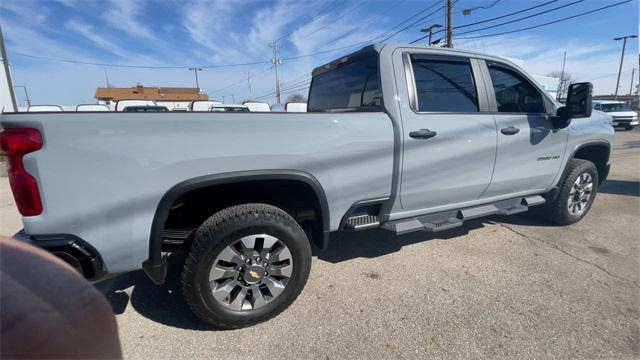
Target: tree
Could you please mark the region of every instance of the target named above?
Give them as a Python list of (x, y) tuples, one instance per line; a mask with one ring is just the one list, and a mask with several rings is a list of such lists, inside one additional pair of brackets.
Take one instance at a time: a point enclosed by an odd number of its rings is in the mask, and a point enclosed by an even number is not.
[(307, 102), (307, 100), (303, 95), (297, 94), (293, 94), (295, 95), (291, 95), (286, 99), (286, 103), (292, 103), (303, 102), (301, 103)]
[(549, 72), (548, 76), (558, 79), (559, 82), (558, 87), (558, 93), (557, 98), (565, 98), (570, 84), (576, 81), (576, 78), (566, 71), (563, 73), (560, 71), (554, 71), (550, 73)]

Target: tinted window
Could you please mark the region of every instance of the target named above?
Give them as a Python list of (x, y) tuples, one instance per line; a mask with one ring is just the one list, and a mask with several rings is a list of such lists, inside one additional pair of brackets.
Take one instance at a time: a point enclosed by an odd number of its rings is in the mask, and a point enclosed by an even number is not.
[(542, 96), (538, 90), (533, 85), (520, 75), (514, 71), (499, 66), (489, 65), (489, 70), (497, 102), (498, 112), (533, 113), (544, 113), (545, 109)]
[(451, 61), (435, 60), (414, 56), (412, 59), (413, 70), (416, 83), (418, 111), (425, 112), (443, 111), (450, 112), (478, 112), (477, 97), (471, 67), (469, 61), (461, 61), (455, 60)]
[(624, 103), (611, 103), (607, 104), (602, 104), (601, 106), (603, 111), (606, 112), (628, 111), (632, 111), (631, 107), (628, 104)]
[(310, 89), (308, 107), (308, 112), (319, 111), (381, 111), (382, 97), (378, 67), (378, 54), (368, 54), (339, 65), (334, 69), (319, 74), (314, 76)]

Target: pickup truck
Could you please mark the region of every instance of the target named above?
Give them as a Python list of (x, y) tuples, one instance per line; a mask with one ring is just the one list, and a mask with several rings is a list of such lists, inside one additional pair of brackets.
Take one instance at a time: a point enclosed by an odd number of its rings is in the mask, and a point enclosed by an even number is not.
[[(613, 130), (609, 116), (591, 107), (591, 83), (572, 84), (565, 107), (554, 101), (525, 71), (504, 58), (457, 50), (386, 44), (369, 46), (314, 69), (308, 97), (308, 113), (161, 113), (91, 112), (9, 113), (1, 115), (1, 143), (7, 159), (11, 186), (25, 228), (14, 236), (59, 255), (91, 280), (142, 268), (154, 283), (162, 284), (168, 271), (180, 271), (185, 301), (200, 319), (219, 328), (239, 328), (272, 318), (289, 306), (302, 291), (310, 272), (312, 242), (322, 250), (328, 246), (330, 232), (380, 228), (399, 235), (416, 231), (437, 232), (460, 226), (467, 220), (489, 215), (511, 215), (539, 205), (541, 214), (560, 225), (574, 224), (587, 214), (609, 170)], [(181, 248), (187, 252), (182, 269), (168, 269), (166, 255)]]

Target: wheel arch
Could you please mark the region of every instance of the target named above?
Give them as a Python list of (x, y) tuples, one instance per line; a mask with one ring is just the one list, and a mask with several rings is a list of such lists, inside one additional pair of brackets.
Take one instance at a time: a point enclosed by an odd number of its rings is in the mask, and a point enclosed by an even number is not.
[(152, 223), (149, 240), (149, 258), (143, 262), (143, 269), (156, 285), (163, 283), (166, 276), (167, 267), (166, 260), (162, 255), (162, 233), (172, 205), (183, 195), (195, 190), (227, 184), (256, 181), (273, 180), (286, 180), (300, 182), (309, 186), (315, 195), (319, 205), (322, 233), (319, 239), (313, 239), (321, 249), (325, 249), (328, 244), (330, 225), (329, 208), (326, 195), (319, 181), (312, 175), (303, 171), (289, 170), (256, 170), (252, 171), (242, 171), (208, 175), (201, 176), (185, 180), (173, 186), (163, 195), (156, 208)]

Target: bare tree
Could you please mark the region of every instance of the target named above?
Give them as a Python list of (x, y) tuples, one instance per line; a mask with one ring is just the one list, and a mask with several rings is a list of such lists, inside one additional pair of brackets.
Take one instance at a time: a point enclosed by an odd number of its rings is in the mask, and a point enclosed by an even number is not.
[(550, 73), (547, 76), (555, 78), (559, 80), (558, 89), (558, 98), (562, 98), (566, 97), (569, 85), (577, 80), (574, 76), (567, 72), (562, 73), (561, 71), (554, 71)]
[(291, 95), (286, 99), (286, 103), (292, 103), (303, 102), (301, 103), (307, 102), (307, 100), (303, 95), (297, 94), (293, 94), (295, 95)]

